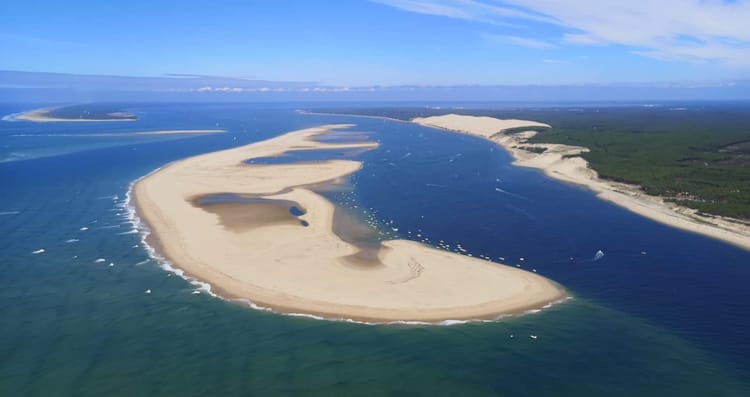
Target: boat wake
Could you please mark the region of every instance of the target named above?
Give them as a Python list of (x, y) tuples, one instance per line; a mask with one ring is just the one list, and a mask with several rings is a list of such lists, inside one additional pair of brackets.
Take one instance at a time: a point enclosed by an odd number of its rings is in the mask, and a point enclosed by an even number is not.
[(605, 254), (604, 253), (602, 250), (598, 250), (595, 254), (593, 260), (593, 261), (597, 261), (603, 258)]

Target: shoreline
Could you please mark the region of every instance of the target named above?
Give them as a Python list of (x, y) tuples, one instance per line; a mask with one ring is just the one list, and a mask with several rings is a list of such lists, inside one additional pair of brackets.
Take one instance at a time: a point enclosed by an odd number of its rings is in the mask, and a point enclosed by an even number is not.
[[(376, 143), (332, 144), (311, 140), (315, 136), (343, 126), (335, 125), (291, 132), (278, 137), (233, 149), (196, 156), (169, 164), (135, 182), (132, 188), (136, 214), (150, 231), (147, 243), (162, 257), (189, 277), (208, 285), (227, 300), (246, 302), (256, 308), (297, 315), (372, 323), (404, 322), (437, 323), (453, 320), (490, 320), (543, 308), (567, 298), (562, 288), (551, 280), (527, 271), (449, 252), (406, 240), (390, 240), (382, 243), (386, 248), (378, 254), (379, 266), (367, 267), (341, 262), (357, 251), (356, 247), (337, 236), (333, 230), (334, 205), (304, 186), (337, 179), (357, 171), (362, 163), (349, 160), (336, 160), (298, 165), (291, 163), (275, 165), (240, 165), (241, 160), (280, 154), (290, 150), (317, 150), (335, 147), (367, 146), (374, 147)], [(310, 227), (282, 223), (233, 232), (217, 223), (216, 214), (187, 203), (186, 198), (207, 197), (216, 192), (230, 192), (299, 203), (308, 211), (301, 216)]]
[[(532, 130), (506, 135), (504, 131), (511, 128), (528, 127), (551, 127), (547, 124), (521, 120), (503, 120), (489, 117), (469, 116), (449, 114), (447, 115), (412, 119), (411, 121), (424, 126), (481, 137), (495, 143), (509, 152), (514, 159), (513, 165), (539, 169), (552, 178), (584, 187), (594, 192), (598, 198), (608, 201), (637, 214), (668, 226), (714, 238), (746, 250), (750, 250), (750, 226), (732, 218), (700, 215), (697, 210), (666, 201), (661, 197), (648, 195), (637, 186), (601, 179), (598, 175), (579, 154), (587, 152), (589, 148), (558, 144), (528, 143), (528, 139), (537, 134)], [(533, 148), (544, 149), (543, 153), (536, 153), (522, 148)]]
[(122, 118), (99, 119), (87, 118), (62, 118), (49, 116), (49, 113), (59, 107), (50, 107), (48, 108), (41, 108), (15, 114), (11, 119), (13, 121), (47, 122), (117, 122), (136, 121), (137, 119), (135, 116), (131, 118), (122, 117)]

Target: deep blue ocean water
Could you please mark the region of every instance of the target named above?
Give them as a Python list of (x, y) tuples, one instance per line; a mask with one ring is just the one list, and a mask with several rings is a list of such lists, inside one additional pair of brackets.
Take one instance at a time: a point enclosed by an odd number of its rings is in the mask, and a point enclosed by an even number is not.
[[(388, 120), (298, 114), (295, 105), (130, 104), (124, 108), (140, 116), (137, 122), (99, 123), (56, 123), (0, 122), (0, 364), (0, 396), (46, 396), (351, 395), (385, 395), (728, 396), (750, 396), (750, 253), (717, 241), (663, 226), (600, 200), (587, 190), (550, 180), (537, 171), (512, 166), (510, 156), (495, 145), (476, 138)], [(564, 285), (575, 298), (543, 311), (494, 322), (448, 326), (366, 325), (287, 316), (255, 310), (209, 296), (150, 259), (128, 217), (125, 199), (130, 182), (173, 160), (269, 138), (282, 132), (329, 123), (351, 123), (382, 145), (376, 150), (356, 154), (366, 165), (350, 179), (354, 191), (332, 197), (390, 235), (464, 248), (471, 253), (536, 271)], [(168, 129), (202, 129), (225, 128), (229, 133), (203, 136), (84, 136), (90, 134)], [(31, 107), (2, 105), (0, 115), (26, 110)], [(598, 249), (606, 255), (594, 261)]]

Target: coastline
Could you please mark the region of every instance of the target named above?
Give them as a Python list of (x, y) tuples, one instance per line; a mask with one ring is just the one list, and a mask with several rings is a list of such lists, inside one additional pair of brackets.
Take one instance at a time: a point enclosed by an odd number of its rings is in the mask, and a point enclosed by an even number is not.
[[(564, 290), (553, 282), (531, 272), (437, 249), (413, 241), (393, 240), (383, 242), (374, 266), (345, 262), (358, 248), (334, 234), (334, 205), (307, 187), (317, 183), (330, 183), (359, 170), (361, 163), (349, 160), (333, 160), (303, 164), (251, 165), (241, 163), (250, 158), (277, 156), (291, 150), (313, 150), (353, 147), (376, 147), (375, 143), (330, 144), (313, 140), (315, 136), (346, 125), (334, 125), (296, 131), (258, 143), (189, 158), (165, 166), (134, 183), (133, 196), (137, 213), (150, 230), (149, 242), (159, 254), (190, 277), (209, 284), (222, 297), (249, 302), (253, 307), (287, 313), (366, 322), (443, 322), (447, 320), (473, 320), (492, 319), (542, 308), (567, 298)], [(309, 224), (307, 228), (288, 220), (258, 225), (231, 225), (226, 219), (236, 220), (237, 214), (224, 218), (222, 211), (231, 211), (220, 204), (210, 208), (197, 205), (201, 198), (228, 192), (259, 197), (263, 200), (293, 202), (306, 211), (297, 218)]]
[(136, 117), (130, 118), (119, 118), (101, 119), (79, 118), (62, 118), (49, 116), (49, 112), (58, 108), (53, 107), (51, 108), (45, 108), (30, 110), (16, 115), (11, 119), (17, 121), (44, 122), (115, 122), (136, 121)]
[[(502, 120), (489, 117), (468, 116), (449, 114), (447, 115), (413, 119), (412, 122), (429, 127), (477, 136), (491, 141), (509, 151), (514, 159), (513, 165), (540, 169), (549, 177), (588, 188), (600, 198), (613, 203), (639, 215), (672, 227), (717, 239), (750, 251), (750, 226), (726, 217), (700, 215), (697, 210), (666, 201), (661, 197), (648, 195), (637, 186), (601, 179), (585, 160), (578, 155), (589, 150), (584, 147), (556, 144), (532, 144), (527, 141), (537, 133), (533, 130), (506, 135), (504, 131), (511, 128), (528, 127), (550, 127), (548, 125), (531, 121), (517, 120)], [(523, 148), (545, 149), (541, 154)]]

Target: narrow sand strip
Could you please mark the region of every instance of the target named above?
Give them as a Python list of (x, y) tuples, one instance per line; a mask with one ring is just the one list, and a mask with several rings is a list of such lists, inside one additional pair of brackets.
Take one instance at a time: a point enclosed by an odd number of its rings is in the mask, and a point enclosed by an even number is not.
[[(510, 152), (515, 159), (514, 164), (543, 170), (549, 176), (567, 182), (584, 186), (592, 190), (600, 197), (640, 215), (673, 227), (705, 235), (750, 250), (750, 227), (730, 218), (715, 216), (701, 216), (696, 210), (665, 201), (660, 197), (647, 195), (637, 186), (600, 179), (595, 171), (589, 167), (588, 162), (577, 155), (589, 150), (583, 147), (555, 144), (528, 144), (527, 140), (535, 135), (536, 131), (529, 131), (513, 134), (504, 134), (505, 130), (522, 127), (550, 127), (549, 125), (532, 121), (516, 120), (503, 120), (490, 117), (482, 117), (451, 114), (447, 115), (412, 119), (413, 122), (423, 125), (477, 136), (493, 141)], [(547, 148), (543, 153), (535, 153), (521, 148), (530, 147)]]
[[(15, 120), (38, 122), (113, 122), (132, 121), (136, 121), (136, 117), (125, 117), (101, 119), (91, 118), (63, 118), (50, 116), (49, 113), (58, 108), (44, 108), (33, 110), (16, 115), (12, 118)], [(108, 115), (131, 116), (130, 113), (116, 112), (115, 113), (111, 113)]]
[[(334, 233), (334, 205), (322, 196), (310, 190), (309, 185), (339, 179), (360, 169), (361, 162), (346, 160), (267, 165), (242, 163), (251, 158), (275, 156), (293, 150), (377, 147), (373, 142), (332, 144), (315, 141), (314, 136), (349, 125), (331, 125), (292, 132), (272, 139), (232, 149), (201, 155), (173, 163), (144, 178), (135, 185), (134, 193), (139, 214), (152, 230), (157, 249), (178, 267), (197, 279), (210, 283), (223, 296), (247, 299), (279, 311), (320, 315), (329, 318), (348, 318), (366, 321), (389, 321), (406, 320), (434, 322), (451, 319), (483, 319), (539, 308), (566, 296), (560, 287), (544, 277), (518, 269), (433, 248), (414, 241), (394, 240), (383, 242), (375, 260), (364, 264), (351, 259), (360, 249)], [(217, 197), (234, 197), (238, 195), (252, 198), (247, 201), (257, 203), (259, 197), (266, 206), (294, 203), (305, 210), (296, 216), (299, 222), (275, 210), (245, 222), (235, 216), (243, 203), (200, 205)], [(248, 207), (245, 218), (269, 208)]]

